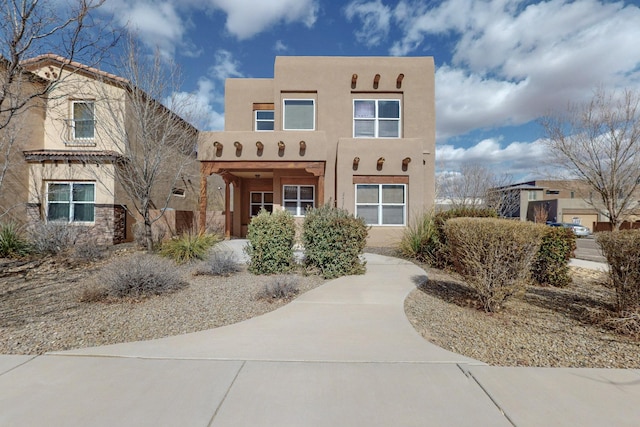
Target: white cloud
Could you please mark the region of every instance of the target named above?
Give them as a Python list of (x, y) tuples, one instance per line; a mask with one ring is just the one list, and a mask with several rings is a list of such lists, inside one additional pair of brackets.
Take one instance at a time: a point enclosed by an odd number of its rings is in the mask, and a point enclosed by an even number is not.
[(498, 139), (484, 139), (474, 146), (467, 148), (458, 147), (448, 144), (436, 145), (436, 165), (440, 172), (450, 174), (460, 170), (462, 164), (482, 164), (497, 171), (501, 174), (507, 174), (519, 177), (536, 172), (537, 165), (545, 165), (548, 155), (544, 144), (540, 140), (529, 143), (523, 142), (513, 142), (503, 147)]
[(200, 78), (197, 83), (197, 89), (194, 93), (182, 92), (178, 92), (173, 94), (170, 100), (165, 100), (165, 104), (171, 108), (177, 106), (177, 110), (182, 113), (183, 117), (193, 124), (200, 130), (224, 130), (224, 114), (218, 112), (214, 106), (223, 104), (222, 97), (217, 94), (215, 83), (211, 80), (206, 78)]
[(215, 54), (215, 63), (210, 70), (210, 74), (217, 79), (223, 81), (227, 78), (233, 78), (244, 77), (243, 73), (239, 71), (240, 63), (234, 59), (232, 53), (223, 49), (219, 49)]
[(374, 1), (354, 0), (347, 5), (344, 10), (344, 14), (349, 21), (353, 21), (357, 17), (362, 23), (362, 28), (354, 32), (358, 41), (370, 47), (378, 45), (387, 37), (390, 27), (391, 13), (391, 9), (379, 0)]
[(288, 51), (289, 49), (289, 47), (281, 40), (277, 40), (275, 43), (274, 47), (274, 51), (277, 53), (283, 53)]
[(111, 13), (118, 24), (126, 27), (140, 38), (143, 44), (152, 49), (158, 48), (163, 56), (169, 58), (174, 57), (176, 46), (185, 45), (185, 34), (187, 30), (187, 25), (178, 12), (174, 3), (170, 0), (165, 1), (147, 0), (110, 0), (103, 6), (105, 11)]
[(252, 0), (208, 0), (209, 5), (216, 9), (220, 9), (227, 14), (226, 28), (229, 33), (241, 40), (249, 39), (259, 33), (282, 23), (290, 24), (299, 22), (310, 28), (316, 21), (319, 8), (318, 0), (262, 0), (258, 1)]
[(582, 101), (591, 96), (594, 88), (603, 85), (605, 89), (615, 87), (639, 87), (640, 80), (640, 10), (637, 6), (591, 0), (553, 0), (531, 4), (515, 0), (449, 0), (431, 8), (431, 3), (402, 0), (393, 10), (393, 21), (403, 35), (390, 48), (390, 54), (404, 55), (423, 49), (427, 36), (452, 37), (453, 51), (451, 63), (439, 67), (436, 73), (436, 96), (439, 141), (480, 128), (489, 128), (527, 123), (556, 108), (563, 108), (568, 101)]

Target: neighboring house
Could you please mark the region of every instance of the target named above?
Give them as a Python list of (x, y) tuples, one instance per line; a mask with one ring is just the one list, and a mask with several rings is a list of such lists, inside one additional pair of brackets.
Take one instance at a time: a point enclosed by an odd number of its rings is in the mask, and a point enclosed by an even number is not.
[[(44, 55), (24, 62), (25, 68), (45, 80), (59, 77), (56, 73), (63, 73), (45, 101), (44, 111), (38, 123), (41, 129), (36, 132), (29, 148), (24, 150), (24, 159), (28, 164), (28, 176), (23, 177), (28, 186), (27, 213), (29, 221), (59, 221), (86, 228), (91, 239), (99, 244), (110, 244), (130, 241), (134, 238), (132, 226), (137, 220), (131, 214), (133, 206), (124, 191), (116, 181), (114, 171), (118, 160), (122, 158), (121, 145), (114, 142), (113, 133), (107, 132), (109, 126), (126, 126), (135, 131), (136, 124), (127, 116), (128, 102), (125, 91), (134, 90), (125, 79), (76, 62), (67, 63), (63, 58), (53, 55)], [(194, 211), (197, 204), (197, 167), (190, 176), (186, 175), (174, 189), (169, 208), (184, 211)], [(175, 115), (175, 120), (197, 132)], [(116, 107), (123, 113), (114, 116), (113, 111)], [(116, 116), (119, 123), (113, 122)]]
[[(29, 72), (23, 72), (17, 76), (5, 95), (0, 116), (0, 223), (22, 223), (27, 215), (26, 207), (28, 202), (29, 184), (29, 167), (23, 156), (23, 151), (36, 149), (41, 146), (44, 136), (44, 102), (37, 95), (46, 89), (46, 81), (38, 78)], [(8, 63), (0, 57), (0, 79), (5, 78)], [(11, 110), (26, 102), (17, 114), (12, 115)]]
[[(535, 180), (494, 189), (504, 197), (513, 200), (511, 213), (506, 216), (534, 222), (536, 210), (543, 210), (547, 212), (547, 221), (581, 224), (593, 231), (594, 223), (601, 222), (608, 222), (607, 217), (597, 211), (588, 201), (591, 195), (595, 202), (599, 196), (592, 193), (590, 189), (580, 182), (575, 180)], [(637, 217), (633, 215), (628, 219), (635, 221)]]
[[(227, 79), (225, 87), (225, 132), (201, 132), (199, 139), (199, 158), (203, 175), (201, 193), (206, 195), (206, 177), (218, 173), (225, 181), (226, 236), (245, 236), (250, 219), (261, 210), (287, 209), (296, 217), (304, 217), (306, 208), (331, 203), (364, 218), (370, 226), (369, 245), (388, 244), (399, 240), (405, 227), (414, 216), (433, 206), (435, 187), (434, 155), (435, 139), (434, 62), (432, 57), (276, 57), (273, 79)], [(201, 198), (201, 219), (207, 201)]]

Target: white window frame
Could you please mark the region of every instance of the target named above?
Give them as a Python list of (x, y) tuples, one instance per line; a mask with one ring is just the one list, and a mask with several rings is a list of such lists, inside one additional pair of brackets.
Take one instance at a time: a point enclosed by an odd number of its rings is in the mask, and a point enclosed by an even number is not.
[[(402, 103), (400, 99), (390, 98), (381, 98), (379, 99), (353, 99), (352, 105), (353, 133), (353, 138), (384, 138), (395, 139), (402, 138)], [(380, 101), (394, 101), (398, 103), (398, 118), (379, 118), (379, 109), (378, 105)], [(375, 103), (374, 112), (374, 118), (356, 118), (356, 101), (366, 101)], [(380, 121), (397, 121), (398, 125), (397, 128), (398, 132), (397, 136), (387, 136), (379, 137), (379, 125)], [(374, 136), (356, 136), (356, 121), (369, 121), (374, 120)]]
[[(272, 132), (275, 130), (275, 110), (271, 110), (257, 109), (259, 110), (254, 110), (254, 127), (255, 131), (260, 132)], [(259, 119), (258, 117), (258, 113), (261, 112), (271, 112), (274, 116), (272, 119)], [(258, 123), (267, 123), (267, 121), (271, 123), (273, 128), (271, 129), (262, 129), (262, 130), (258, 128)]]
[[(311, 98), (287, 98), (283, 99), (282, 120), (282, 129), (288, 131), (315, 131), (316, 127), (316, 103), (315, 99)], [(313, 124), (311, 129), (306, 129), (286, 128), (286, 104), (291, 101), (310, 101), (313, 106)]]
[[(286, 206), (286, 202), (296, 202), (296, 211), (293, 215), (296, 217), (305, 217), (306, 205), (311, 204), (314, 208), (315, 206), (316, 190), (314, 185), (306, 185), (286, 184), (282, 186), (282, 209), (287, 210)], [(313, 193), (312, 199), (300, 199), (300, 190), (304, 187), (308, 187), (312, 189)], [(296, 187), (297, 196), (296, 199), (285, 199), (285, 187)]]
[[(95, 100), (73, 100), (71, 107), (71, 118), (70, 122), (71, 124), (71, 139), (75, 141), (93, 141), (95, 138), (96, 129), (95, 126)], [(75, 104), (91, 104), (92, 108), (91, 109), (93, 115), (91, 120), (93, 127), (93, 136), (89, 137), (80, 137), (76, 136), (76, 121), (80, 121), (75, 118)]]
[[(96, 187), (95, 182), (83, 181), (48, 181), (46, 184), (46, 222), (59, 222), (64, 221), (59, 219), (49, 220), (49, 210), (51, 204), (64, 205), (62, 204), (68, 205), (68, 223), (73, 224), (94, 224), (96, 215), (95, 209), (96, 201)], [(93, 200), (89, 201), (73, 201), (73, 189), (74, 185), (93, 185)], [(93, 205), (93, 221), (78, 221), (74, 220), (75, 213), (74, 209), (76, 205)], [(69, 189), (68, 200), (62, 201), (49, 200), (49, 195), (53, 193), (49, 190), (51, 185), (68, 185)]]
[[(249, 207), (249, 211), (250, 217), (256, 216), (252, 214), (254, 205), (261, 208), (261, 209), (267, 206), (271, 206), (271, 212), (273, 212), (273, 191), (251, 191), (250, 194)], [(259, 203), (253, 202), (253, 194), (261, 194), (261, 202)], [(272, 203), (266, 203), (265, 201), (265, 194), (272, 194)]]
[[(396, 226), (394, 227), (406, 226), (407, 220), (407, 200), (408, 196), (407, 191), (407, 184), (393, 183), (359, 183), (355, 185), (355, 216), (358, 216), (358, 207), (363, 206), (370, 206), (377, 205), (377, 223), (369, 223), (366, 225), (375, 226), (382, 226), (387, 227)], [(403, 206), (403, 219), (401, 224), (386, 224), (382, 223), (383, 217), (383, 206)], [(386, 186), (402, 186), (403, 190), (403, 203), (383, 203), (382, 198), (382, 189)], [(378, 186), (378, 203), (358, 203), (358, 186)]]

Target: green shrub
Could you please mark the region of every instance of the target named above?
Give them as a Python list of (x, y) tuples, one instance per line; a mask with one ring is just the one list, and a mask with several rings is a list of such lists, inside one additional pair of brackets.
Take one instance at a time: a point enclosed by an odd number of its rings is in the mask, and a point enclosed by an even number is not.
[(566, 287), (571, 283), (571, 277), (568, 265), (571, 256), (576, 248), (576, 236), (571, 229), (560, 227), (547, 227), (543, 236), (541, 245), (532, 266), (532, 279), (538, 284), (543, 286)]
[(596, 240), (601, 248), (609, 266), (609, 281), (615, 292), (615, 308), (620, 313), (624, 311), (634, 311), (640, 309), (640, 230), (619, 230), (621, 231), (603, 232), (596, 234)]
[(160, 254), (172, 259), (178, 263), (184, 263), (196, 260), (203, 260), (207, 256), (208, 252), (214, 245), (220, 241), (219, 237), (212, 234), (208, 234), (191, 232), (187, 232), (179, 236), (171, 239), (162, 243)]
[(326, 205), (319, 208), (308, 210), (304, 221), (302, 237), (305, 253), (305, 261), (307, 266), (319, 269), (324, 278), (330, 279), (346, 275), (363, 274), (365, 270), (365, 263), (359, 258), (365, 248), (368, 231), (368, 227), (363, 219), (355, 217), (345, 210)]
[(287, 211), (281, 210), (270, 213), (262, 209), (259, 214), (252, 219), (249, 225), (247, 236), (248, 242), (244, 249), (245, 253), (249, 256), (248, 267), (249, 271), (255, 274), (278, 274), (290, 271), (294, 263), (293, 247), (295, 238), (295, 224), (293, 216)]
[(185, 286), (179, 271), (173, 263), (151, 254), (137, 253), (127, 257), (115, 260), (103, 268), (99, 273), (99, 278), (101, 285), (108, 295), (114, 297), (137, 297), (161, 294), (179, 289)]
[(531, 265), (539, 248), (541, 239), (544, 232), (544, 226), (526, 222), (487, 218), (455, 218), (447, 221), (444, 228), (450, 251), (451, 259), (456, 270), (474, 290), (479, 301), (487, 312), (493, 312), (511, 296), (524, 291), (530, 275)]
[(433, 212), (426, 212), (417, 215), (404, 231), (398, 249), (403, 256), (433, 265), (435, 264), (436, 254), (439, 245)]
[(447, 242), (447, 237), (444, 228), (447, 221), (453, 218), (496, 218), (497, 214), (494, 209), (482, 208), (463, 207), (445, 211), (441, 211), (435, 214), (434, 218), (435, 232), (435, 236), (430, 246), (432, 253), (432, 266), (439, 268), (447, 268), (452, 266), (451, 254)]
[(16, 226), (12, 223), (9, 223), (0, 225), (0, 257), (7, 257), (12, 258), (26, 256), (31, 252), (31, 247), (25, 238), (23, 238)]

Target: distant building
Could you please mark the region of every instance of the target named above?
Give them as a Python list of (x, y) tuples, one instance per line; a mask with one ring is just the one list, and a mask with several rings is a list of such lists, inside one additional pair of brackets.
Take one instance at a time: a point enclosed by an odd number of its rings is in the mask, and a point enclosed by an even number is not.
[[(597, 204), (599, 196), (593, 194), (589, 188), (579, 181), (575, 180), (535, 180), (497, 188), (492, 190), (497, 194), (512, 201), (510, 210), (506, 217), (517, 218), (523, 221), (534, 221), (537, 212), (546, 212), (548, 221), (580, 224), (587, 227), (592, 231), (595, 222), (608, 222), (608, 218), (596, 210), (588, 201), (591, 197)], [(635, 215), (631, 215), (628, 220), (633, 221), (639, 218)]]

